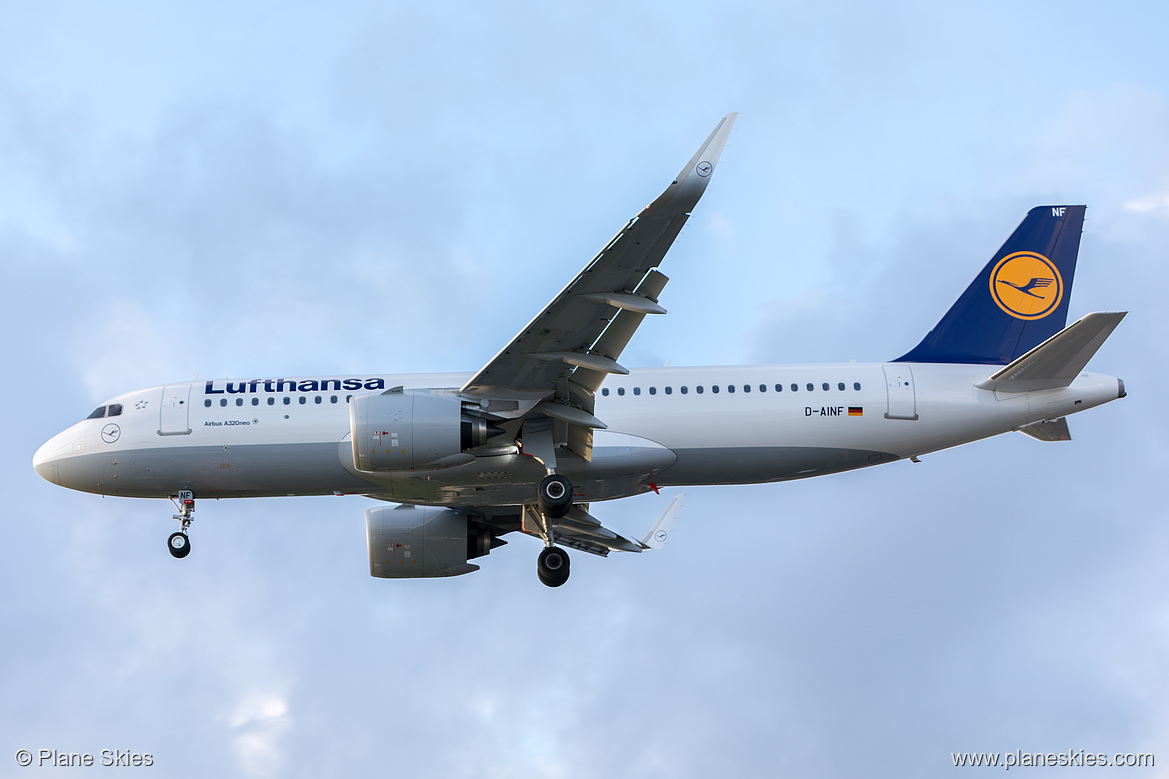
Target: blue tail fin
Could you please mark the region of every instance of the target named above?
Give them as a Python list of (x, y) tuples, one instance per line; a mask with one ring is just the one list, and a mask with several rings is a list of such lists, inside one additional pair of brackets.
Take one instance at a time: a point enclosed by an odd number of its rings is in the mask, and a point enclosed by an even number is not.
[(920, 343), (895, 362), (967, 363), (972, 364), (1007, 364), (1041, 343), (1065, 327), (1086, 206), (1042, 206), (1031, 209), (1023, 221), (957, 301)]

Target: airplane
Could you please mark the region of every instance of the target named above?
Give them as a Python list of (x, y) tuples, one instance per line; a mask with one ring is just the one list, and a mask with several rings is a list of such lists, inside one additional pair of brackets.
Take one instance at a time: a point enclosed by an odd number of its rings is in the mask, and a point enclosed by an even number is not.
[(610, 529), (591, 512), (602, 502), (687, 485), (737, 485), (801, 479), (903, 460), (1015, 430), (1045, 442), (1070, 440), (1067, 416), (1126, 396), (1123, 380), (1083, 370), (1126, 313), (1097, 311), (1065, 327), (1086, 206), (1060, 205), (1034, 207), (935, 327), (912, 350), (889, 362), (833, 364), (627, 369), (617, 361), (645, 317), (666, 313), (658, 301), (668, 278), (657, 269), (708, 185), (738, 114), (727, 114), (663, 193), (629, 221), (531, 322), (474, 374), (357, 374), (307, 378), (253, 377), (177, 382), (115, 396), (39, 448), (32, 465), (49, 483), (102, 495), (171, 499), (180, 528), (167, 539), (172, 556), (186, 558), (196, 499), (298, 495), (361, 495), (389, 503), (365, 511), (370, 574), (382, 578), (449, 577), (477, 571), (475, 560), (506, 543), (504, 536), (519, 531), (543, 542), (536, 573), (545, 586), (561, 587), (570, 575), (569, 549), (600, 555), (661, 549), (670, 534), (685, 496), (677, 495), (641, 540)]

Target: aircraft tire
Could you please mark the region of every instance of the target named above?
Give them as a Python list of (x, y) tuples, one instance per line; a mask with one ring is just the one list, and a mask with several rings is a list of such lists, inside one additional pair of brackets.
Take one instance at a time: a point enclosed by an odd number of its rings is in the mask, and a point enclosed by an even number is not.
[(568, 580), (570, 572), (570, 558), (564, 550), (556, 547), (547, 547), (539, 554), (537, 570), (540, 581), (548, 587), (560, 587)]
[(546, 515), (555, 518), (564, 516), (572, 505), (573, 489), (571, 482), (564, 476), (557, 474), (550, 474), (542, 480), (538, 489), (538, 502), (541, 509)]
[(190, 553), (191, 547), (189, 539), (185, 533), (179, 532), (174, 532), (168, 539), (168, 548), (172, 556), (178, 559), (184, 558)]

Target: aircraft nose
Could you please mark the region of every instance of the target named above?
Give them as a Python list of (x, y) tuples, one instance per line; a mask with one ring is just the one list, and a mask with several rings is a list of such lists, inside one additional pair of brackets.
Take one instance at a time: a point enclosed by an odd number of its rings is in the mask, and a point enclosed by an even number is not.
[(57, 463), (59, 452), (59, 445), (56, 437), (41, 446), (33, 456), (33, 468), (41, 477), (54, 484), (60, 485), (59, 467)]

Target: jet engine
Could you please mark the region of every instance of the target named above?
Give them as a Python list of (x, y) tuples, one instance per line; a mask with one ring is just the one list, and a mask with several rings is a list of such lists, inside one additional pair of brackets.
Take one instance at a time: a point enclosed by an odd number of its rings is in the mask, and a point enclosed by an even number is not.
[(479, 570), (478, 566), (467, 561), (488, 554), (491, 549), (507, 542), (493, 536), (489, 530), (475, 525), (464, 512), (443, 508), (402, 505), (379, 507), (366, 510), (367, 540), (371, 575), (380, 578), (423, 578), (455, 576)]
[(470, 406), (458, 398), (423, 392), (392, 392), (354, 396), (350, 402), (351, 434), (354, 468), (368, 472), (450, 467), (472, 461), (473, 457), (462, 453), (483, 443), (490, 437), (503, 431), (470, 412)]

